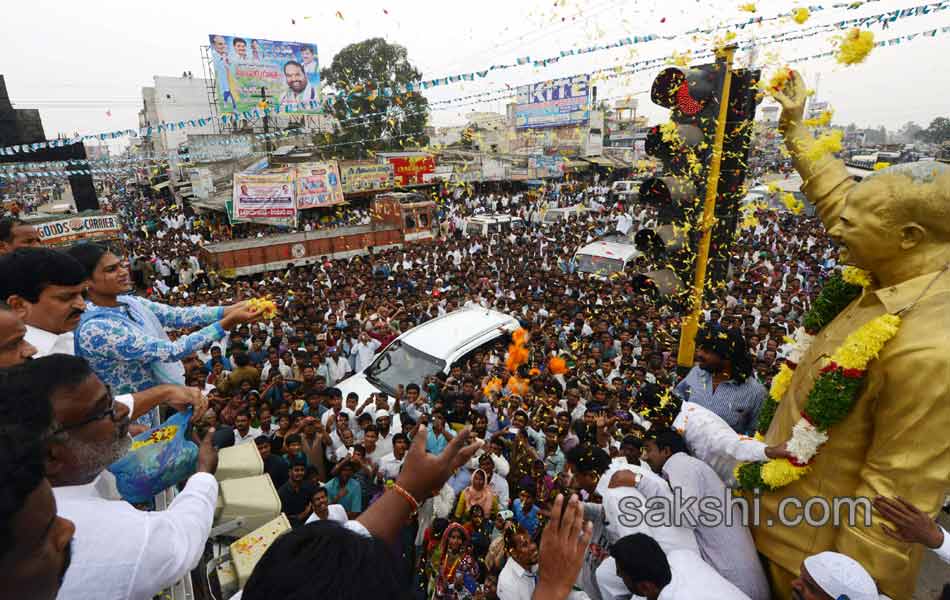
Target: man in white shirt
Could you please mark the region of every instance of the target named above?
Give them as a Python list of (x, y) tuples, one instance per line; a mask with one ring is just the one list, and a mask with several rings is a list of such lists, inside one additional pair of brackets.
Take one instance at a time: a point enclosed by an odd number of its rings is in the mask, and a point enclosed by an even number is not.
[(317, 487), (311, 496), (311, 506), (312, 512), (305, 522), (308, 524), (320, 520), (324, 520), (335, 521), (341, 523), (345, 523), (349, 520), (344, 507), (339, 504), (328, 504), (328, 499), (326, 489), (322, 485)]
[(267, 382), (270, 376), (271, 371), (275, 370), (283, 376), (285, 381), (292, 379), (293, 375), (292, 369), (283, 362), (276, 353), (271, 353), (268, 358), (268, 362), (263, 367), (261, 373), (261, 378), (263, 383)]
[(6, 302), (27, 326), (26, 341), (36, 348), (38, 357), (56, 353), (74, 354), (73, 333), (87, 304), (82, 295), (86, 285), (85, 269), (79, 261), (65, 253), (47, 248), (24, 248), (0, 257), (0, 301)]
[(351, 370), (349, 362), (346, 358), (340, 355), (340, 346), (339, 344), (328, 349), (326, 358), (324, 364), (326, 367), (327, 386), (332, 387), (347, 377)]
[(403, 464), (409, 444), (406, 435), (402, 433), (397, 433), (392, 436), (392, 451), (378, 459), (378, 472), (382, 479), (395, 481)]
[(497, 595), (500, 600), (531, 600), (537, 583), (537, 568), (539, 557), (538, 547), (532, 540), (530, 534), (523, 530), (519, 530), (513, 537), (513, 546), (509, 549), (507, 561), (498, 578)]
[(263, 433), (260, 429), (250, 427), (250, 415), (246, 412), (242, 412), (235, 416), (234, 445), (254, 442), (255, 439)]
[(16, 413), (23, 422), (18, 425), (48, 432), (46, 468), (60, 515), (76, 523), (76, 537), (73, 543), (72, 564), (63, 582), (59, 597), (74, 600), (108, 598), (148, 599), (182, 578), (196, 566), (204, 550), (214, 515), (218, 486), (213, 474), (217, 465), (217, 453), (211, 443), (211, 431), (206, 436), (199, 451), (197, 472), (166, 510), (158, 512), (140, 511), (127, 502), (105, 499), (99, 491), (100, 475), (107, 467), (126, 454), (131, 444), (128, 408), (116, 401), (83, 359), (65, 355), (57, 355), (28, 362), (12, 371), (6, 384), (16, 392), (8, 395), (19, 402)]
[(354, 371), (358, 373), (371, 363), (377, 351), (381, 344), (378, 340), (371, 338), (365, 331), (360, 333), (357, 343), (352, 346), (351, 353), (355, 358), (354, 367)]
[(283, 70), (288, 88), (281, 97), (279, 102), (282, 107), (291, 108), (301, 108), (299, 105), (308, 103), (319, 99), (317, 89), (311, 86), (303, 66), (299, 63), (295, 61), (288, 61), (284, 66)]
[(652, 600), (749, 600), (748, 596), (721, 576), (696, 553), (690, 550), (677, 550), (666, 553), (652, 537), (643, 533), (637, 533), (622, 538), (612, 545), (610, 554), (616, 565), (616, 572), (628, 590), (609, 590), (610, 598), (629, 597), (629, 593)]
[[(656, 434), (655, 439), (646, 440), (644, 459), (656, 473), (661, 474), (673, 490), (680, 493), (686, 503), (691, 497), (696, 499), (695, 509), (689, 511), (702, 558), (720, 574), (754, 600), (768, 600), (771, 596), (770, 589), (750, 532), (742, 518), (742, 510), (738, 503), (733, 502), (731, 493), (710, 466), (686, 453), (686, 445), (681, 436), (673, 431), (663, 431)], [(700, 500), (708, 503), (715, 499), (721, 511), (730, 510), (732, 518), (718, 519), (712, 522), (703, 518), (703, 510), (698, 507)]]

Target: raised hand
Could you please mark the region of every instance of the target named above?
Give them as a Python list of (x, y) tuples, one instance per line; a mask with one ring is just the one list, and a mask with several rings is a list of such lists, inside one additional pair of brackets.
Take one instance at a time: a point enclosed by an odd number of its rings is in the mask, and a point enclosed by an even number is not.
[(470, 444), (471, 428), (467, 427), (452, 439), (440, 454), (428, 454), (425, 448), (428, 431), (427, 425), (420, 425), (418, 431), (406, 456), (405, 462), (396, 482), (421, 502), (440, 490), (445, 483), (458, 468), (467, 463), (483, 442), (477, 439)]
[(551, 519), (545, 528), (541, 537), (538, 584), (533, 595), (534, 599), (557, 600), (566, 599), (583, 565), (585, 554), (593, 533), (591, 522), (584, 522), (584, 514), (583, 507), (576, 495), (572, 495), (564, 509), (565, 500), (563, 494), (558, 494), (554, 501), (551, 511)]
[(800, 74), (796, 71), (792, 70), (789, 79), (781, 90), (772, 90), (771, 93), (774, 98), (783, 108), (782, 117), (782, 121), (789, 124), (798, 123), (803, 119), (806, 102), (809, 94), (804, 81)]

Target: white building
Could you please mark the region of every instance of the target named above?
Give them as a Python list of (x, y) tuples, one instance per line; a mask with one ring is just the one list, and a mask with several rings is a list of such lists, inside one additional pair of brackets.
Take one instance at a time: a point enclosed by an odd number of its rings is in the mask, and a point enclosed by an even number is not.
[[(209, 116), (211, 112), (208, 96), (208, 88), (212, 82), (204, 79), (189, 77), (168, 77), (154, 76), (154, 86), (142, 88), (143, 108), (139, 113), (140, 127), (156, 127), (159, 123), (187, 121)], [(153, 132), (150, 142), (145, 144), (153, 153), (164, 153), (186, 142), (188, 134), (215, 134), (214, 124), (210, 122), (203, 127), (190, 127), (171, 131)]]

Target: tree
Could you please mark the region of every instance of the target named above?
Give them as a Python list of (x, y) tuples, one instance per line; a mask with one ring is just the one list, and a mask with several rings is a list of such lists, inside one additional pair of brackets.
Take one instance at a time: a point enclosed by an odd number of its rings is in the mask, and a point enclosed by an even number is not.
[[(326, 139), (337, 146), (328, 149), (330, 154), (345, 158), (366, 158), (379, 151), (397, 151), (426, 144), (428, 139), (423, 130), (426, 124), (429, 110), (427, 99), (417, 91), (404, 92), (405, 84), (421, 79), (421, 73), (408, 61), (406, 49), (401, 45), (390, 44), (381, 38), (372, 38), (345, 47), (334, 57), (330, 66), (321, 71), (325, 97), (324, 105), (326, 112), (337, 120), (335, 131)], [(391, 94), (386, 93), (385, 88), (392, 90)]]
[(944, 143), (950, 141), (950, 118), (944, 117), (936, 117), (927, 128), (918, 133), (917, 138), (930, 143), (939, 145)]
[(914, 141), (917, 137), (920, 131), (924, 129), (914, 122), (910, 121), (904, 124), (898, 131), (898, 135), (904, 143), (909, 143)]

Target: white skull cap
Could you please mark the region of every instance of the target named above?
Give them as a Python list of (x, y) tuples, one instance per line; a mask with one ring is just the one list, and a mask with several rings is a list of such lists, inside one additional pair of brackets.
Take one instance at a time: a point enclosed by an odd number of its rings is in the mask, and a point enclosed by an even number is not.
[(855, 560), (843, 554), (829, 551), (825, 551), (815, 555), (807, 557), (804, 561), (804, 565), (813, 580), (828, 594), (836, 600), (878, 600), (879, 596), (875, 582), (861, 564)]

